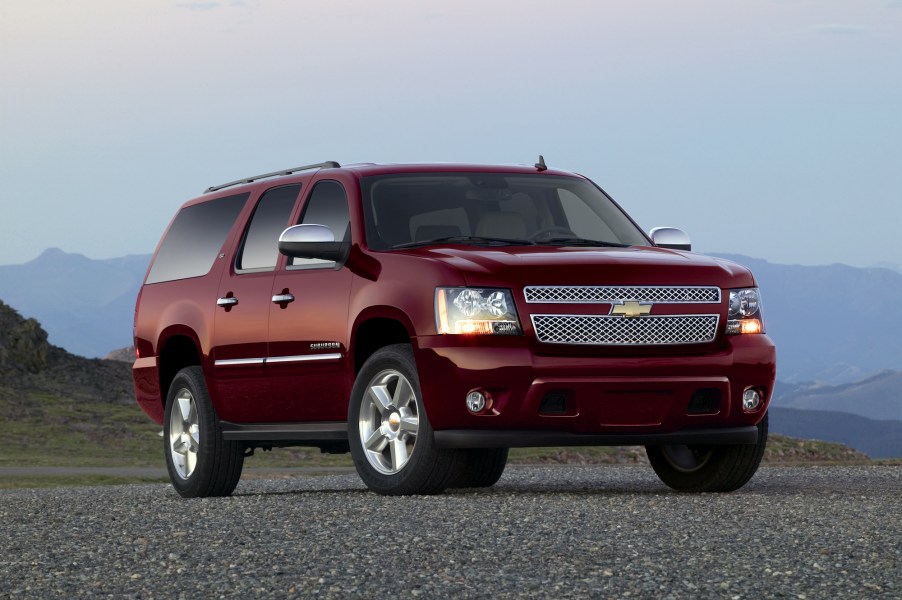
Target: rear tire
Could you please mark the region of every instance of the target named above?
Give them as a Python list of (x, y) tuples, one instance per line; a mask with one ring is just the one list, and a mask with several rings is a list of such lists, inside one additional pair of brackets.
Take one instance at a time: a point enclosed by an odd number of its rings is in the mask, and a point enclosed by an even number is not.
[(439, 494), (447, 487), (452, 477), (459, 469), (461, 455), (459, 451), (438, 449), (435, 444), (432, 428), (425, 411), (412, 350), (410, 344), (396, 344), (379, 349), (367, 359), (357, 376), (353, 387), (349, 406), (348, 431), (350, 449), (358, 474), (370, 490), (385, 495)]
[(759, 466), (766, 446), (768, 431), (768, 417), (766, 413), (758, 425), (758, 439), (757, 444), (712, 446), (646, 446), (646, 453), (655, 472), (664, 483), (675, 490), (685, 492), (730, 492), (741, 488), (753, 477)]
[(171, 383), (165, 407), (163, 444), (167, 467), (173, 486), (180, 495), (187, 498), (230, 495), (237, 485), (243, 468), (244, 448), (240, 442), (226, 441), (222, 438), (218, 417), (210, 399), (201, 367), (194, 366), (181, 369)]
[(509, 452), (509, 448), (489, 448), (487, 449), (473, 449), (461, 450), (462, 458), (462, 464), (458, 473), (454, 476), (449, 484), (449, 488), (483, 488), (493, 486), (501, 477), (505, 469)]

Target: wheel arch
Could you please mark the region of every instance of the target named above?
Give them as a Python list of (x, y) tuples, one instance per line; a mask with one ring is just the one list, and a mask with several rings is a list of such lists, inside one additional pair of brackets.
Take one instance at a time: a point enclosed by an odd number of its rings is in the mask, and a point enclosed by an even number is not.
[(359, 315), (355, 321), (352, 330), (350, 353), (353, 359), (354, 375), (358, 373), (365, 362), (373, 353), (383, 347), (397, 343), (413, 344), (415, 339), (412, 322), (404, 312), (395, 307), (385, 306), (369, 307)]
[(203, 356), (198, 338), (194, 332), (189, 329), (174, 328), (164, 332), (158, 345), (159, 377), (161, 403), (165, 406), (170, 386), (177, 373), (182, 369), (191, 366), (199, 366), (203, 368)]

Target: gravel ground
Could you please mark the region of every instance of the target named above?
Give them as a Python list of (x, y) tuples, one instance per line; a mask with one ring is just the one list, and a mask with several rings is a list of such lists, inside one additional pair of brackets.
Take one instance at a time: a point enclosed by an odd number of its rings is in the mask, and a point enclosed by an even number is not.
[(243, 481), (230, 499), (183, 500), (167, 485), (0, 491), (0, 598), (94, 597), (141, 598), (273, 597), (432, 598), (454, 597), (731, 598), (902, 598), (902, 467), (764, 467), (744, 489), (729, 495), (683, 495), (667, 490), (648, 467), (511, 467), (494, 489), (457, 491), (434, 497), (386, 498), (367, 492), (354, 474)]

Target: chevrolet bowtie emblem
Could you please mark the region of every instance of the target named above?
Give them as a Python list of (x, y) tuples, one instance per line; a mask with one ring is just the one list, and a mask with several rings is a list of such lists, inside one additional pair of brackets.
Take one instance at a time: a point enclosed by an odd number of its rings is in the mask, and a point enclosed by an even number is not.
[(626, 301), (613, 306), (610, 315), (621, 315), (625, 317), (637, 317), (650, 314), (652, 303), (646, 303), (644, 304), (636, 301)]

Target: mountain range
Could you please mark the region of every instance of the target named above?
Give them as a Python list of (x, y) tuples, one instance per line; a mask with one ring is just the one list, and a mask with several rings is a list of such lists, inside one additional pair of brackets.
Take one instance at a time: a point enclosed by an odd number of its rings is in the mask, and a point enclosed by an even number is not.
[[(834, 385), (861, 381), (886, 370), (902, 370), (902, 344), (898, 324), (902, 322), (902, 272), (888, 268), (860, 268), (843, 265), (815, 266), (783, 265), (739, 255), (718, 254), (752, 269), (762, 290), (766, 328), (778, 347), (778, 380), (795, 384), (813, 381)], [(131, 344), (134, 303), (150, 259), (150, 255), (136, 255), (104, 260), (95, 260), (56, 249), (50, 249), (26, 264), (0, 266), (0, 298), (27, 317), (37, 318), (49, 333), (50, 342), (71, 352), (89, 357), (104, 357), (111, 351)]]
[[(0, 301), (0, 422), (18, 421), (42, 409), (33, 403), (33, 397), (56, 399), (71, 408), (104, 403), (134, 406), (130, 364), (134, 355), (127, 352), (111, 353), (112, 360), (91, 359), (74, 355), (50, 343), (44, 330), (36, 319), (26, 319)], [(876, 458), (902, 457), (902, 421), (899, 414), (902, 403), (896, 393), (902, 383), (902, 372), (885, 372), (861, 382), (839, 386), (780, 384), (771, 407), (771, 431), (782, 435), (843, 443)], [(874, 420), (867, 415), (881, 416), (888, 415), (895, 420)]]
[(822, 440), (839, 443), (852, 447), (874, 458), (902, 457), (902, 420), (875, 420), (844, 412), (787, 408), (772, 405), (769, 409), (770, 427), (771, 432), (796, 438)]
[(0, 422), (16, 420), (40, 409), (29, 397), (46, 396), (63, 397), (73, 404), (100, 403), (123, 405), (134, 405), (134, 391), (131, 374), (131, 365), (120, 361), (92, 359), (74, 355), (50, 343), (47, 334), (37, 320), (24, 318), (0, 300), (0, 396), (7, 400), (6, 407), (12, 411), (8, 414), (0, 414)]
[(39, 321), (49, 334), (49, 342), (72, 353), (88, 357), (103, 357), (112, 350), (132, 344), (132, 335), (135, 301), (150, 260), (150, 255), (138, 255), (102, 260), (97, 260), (51, 248), (26, 264), (0, 266), (0, 299), (25, 316)]
[[(155, 428), (135, 405), (131, 377), (130, 356), (120, 356), (121, 360), (90, 359), (74, 355), (49, 343), (47, 334), (35, 319), (26, 319), (0, 301), (0, 447), (0, 461), (34, 460), (37, 455), (55, 465), (79, 453), (116, 460), (140, 460), (156, 453), (159, 438), (149, 435)], [(902, 456), (902, 421), (877, 421), (845, 413), (787, 408), (774, 405), (770, 412), (772, 433), (843, 443), (876, 458)], [(840, 460), (854, 458), (854, 452), (775, 436), (772, 440), (768, 461), (799, 460)]]
[(748, 267), (753, 271), (762, 293), (766, 330), (776, 344), (778, 355), (778, 380), (793, 383), (812, 381), (839, 384), (862, 380), (885, 370), (902, 370), (902, 337), (899, 325), (902, 321), (902, 273), (886, 268), (859, 268), (838, 264), (823, 266), (782, 265), (738, 255), (717, 255)]
[(833, 386), (821, 384), (787, 384), (779, 381), (775, 390), (772, 406), (795, 409), (831, 411), (849, 413), (870, 419), (902, 421), (902, 371), (885, 371), (861, 381)]

